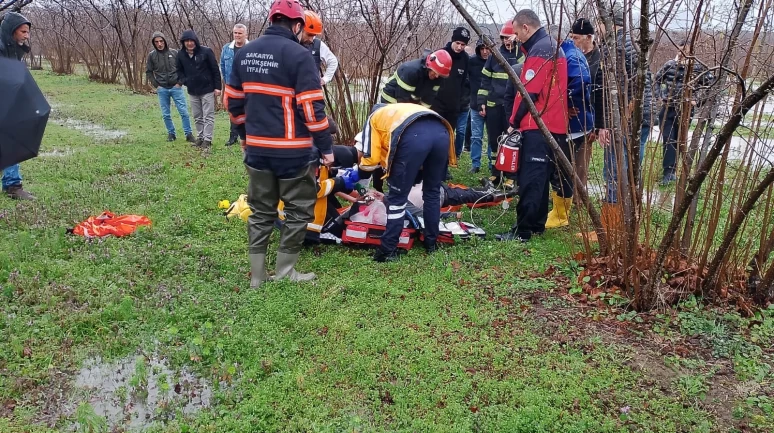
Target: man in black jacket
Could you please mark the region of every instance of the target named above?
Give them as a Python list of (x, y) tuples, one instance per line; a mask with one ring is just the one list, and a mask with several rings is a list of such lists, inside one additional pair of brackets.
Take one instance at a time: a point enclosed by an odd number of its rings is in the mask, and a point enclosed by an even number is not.
[(182, 121), (183, 130), (187, 141), (193, 143), (195, 140), (192, 133), (186, 99), (181, 86), (178, 81), (176, 64), (177, 50), (169, 48), (164, 34), (160, 32), (154, 32), (152, 36), (152, 44), (154, 48), (148, 55), (146, 66), (146, 79), (156, 89), (163, 118), (168, 134), (167, 141), (176, 141), (175, 127), (171, 117), (170, 99), (174, 102)]
[(660, 127), (664, 144), (663, 169), (662, 185), (667, 185), (676, 181), (677, 150), (680, 131), (685, 121), (689, 126), (693, 112), (693, 107), (697, 105), (701, 106), (707, 99), (707, 89), (714, 80), (713, 74), (698, 60), (694, 60), (690, 75), (688, 71), (688, 61), (684, 54), (689, 51), (688, 41), (684, 40), (677, 44), (678, 53), (676, 57), (666, 62), (655, 76), (655, 90), (662, 103), (661, 111), (659, 115)]
[(201, 46), (197, 36), (193, 29), (184, 31), (180, 40), (185, 49), (178, 51), (176, 65), (179, 82), (187, 87), (190, 97), (192, 112), (195, 121), (198, 137), (194, 145), (208, 150), (211, 146), (215, 117), (215, 100), (221, 93), (221, 77), (218, 64), (213, 52), (209, 47)]
[(455, 130), (455, 151), (458, 158), (462, 152), (467, 121), (467, 111), (470, 96), (469, 89), (470, 85), (468, 75), (469, 57), (465, 50), (470, 38), (469, 30), (463, 27), (458, 27), (453, 30), (451, 41), (443, 48), (452, 58), (451, 72), (447, 78), (442, 80), (431, 108), (443, 117)]
[[(485, 46), (483, 39), (479, 39), (476, 43), (475, 55), (471, 56), (469, 62), (470, 102), (469, 114), (470, 140), (471, 172), (478, 173), (480, 169), (483, 143), (483, 137), (485, 118), (478, 106), (477, 101), (477, 95), (480, 88), (483, 76), (483, 69), (491, 53), (489, 48)], [(487, 161), (491, 156), (491, 151), (487, 147)]]
[[(3, 57), (21, 61), (30, 50), (28, 43), (31, 26), (31, 22), (21, 14), (13, 12), (9, 12), (2, 17), (2, 22), (0, 25), (0, 57)], [(19, 168), (19, 164), (15, 164), (0, 171), (2, 178), (2, 190), (6, 193), (9, 198), (19, 200), (35, 200), (34, 196), (23, 189), (22, 183), (22, 179)]]

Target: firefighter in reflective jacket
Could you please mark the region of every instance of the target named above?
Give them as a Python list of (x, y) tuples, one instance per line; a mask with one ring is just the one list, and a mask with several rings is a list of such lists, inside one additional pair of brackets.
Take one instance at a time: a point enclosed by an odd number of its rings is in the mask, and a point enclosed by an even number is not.
[[(270, 9), (269, 16), (270, 26), (261, 37), (247, 44), (237, 53), (227, 87), (229, 110), (233, 123), (237, 124), (245, 155), (245, 164), (249, 175), (248, 202), (253, 213), (248, 220), (249, 250), (251, 269), (251, 287), (258, 287), (267, 279), (265, 260), (270, 236), (277, 218), (279, 201), (283, 200), (286, 221), (282, 228), (276, 262), (275, 280), (287, 277), (294, 281), (312, 280), (316, 275), (299, 273), (295, 269), (306, 232), (307, 224), (313, 221), (316, 196), (316, 184), (314, 168), (309, 162), (320, 157), (328, 167), (333, 161), (329, 124), (324, 112), (323, 96), (319, 76), (313, 59), (297, 38), (304, 26), (304, 11), (297, 0), (275, 0)], [(321, 155), (313, 156), (313, 143)]]
[[(536, 13), (528, 9), (521, 9), (513, 20), (514, 34), (522, 43), (521, 48), (526, 55), (520, 78), (546, 126), (560, 147), (566, 146), (568, 124), (567, 61), (563, 50), (558, 45), (557, 39), (552, 38), (542, 25)], [(513, 111), (509, 119), (510, 127), (520, 130), (522, 135), (522, 144), (518, 177), (519, 200), (516, 208), (517, 220), (510, 232), (495, 236), (499, 240), (515, 240), (526, 242), (533, 236), (544, 233), (548, 212), (550, 178), (555, 169), (555, 158), (553, 152), (529, 111), (527, 103), (519, 93), (514, 100)]]
[(379, 246), (373, 258), (378, 262), (397, 260), (397, 245), (403, 226), (409, 191), (416, 182), (423, 181), (424, 214), (425, 218), (424, 245), (428, 253), (435, 251), (440, 219), (440, 190), (447, 165), (456, 166), (453, 130), (449, 123), (433, 111), (415, 104), (398, 103), (389, 105), (379, 104), (375, 105), (365, 124), (362, 135), (362, 148), (358, 171), (361, 179), (369, 178), (378, 167), (382, 169), (388, 185), (388, 191), (384, 198), (387, 209), (387, 224)]
[[(496, 60), (494, 56), (490, 56), (487, 60), (483, 69), (481, 83), (477, 97), (477, 102), (481, 115), (485, 117), (489, 149), (489, 154), (496, 154), (498, 146), (498, 138), (507, 131), (510, 113), (506, 113), (505, 92), (509, 78), (503, 66)], [(502, 26), (500, 33), (501, 45), (499, 49), (500, 53), (512, 67), (524, 61), (524, 56), (519, 50), (515, 41), (510, 40), (513, 35), (513, 24), (509, 21)], [(489, 179), (495, 186), (502, 182), (506, 188), (513, 188), (513, 179), (502, 179), (501, 173), (490, 163), (491, 175)]]
[(411, 103), (420, 104), (425, 107), (430, 107), (434, 101), (440, 85), (434, 83), (436, 79), (448, 77), (451, 71), (452, 61), (450, 54), (442, 49), (429, 54), (424, 58), (417, 59), (401, 64), (385, 85), (381, 93), (380, 103)]

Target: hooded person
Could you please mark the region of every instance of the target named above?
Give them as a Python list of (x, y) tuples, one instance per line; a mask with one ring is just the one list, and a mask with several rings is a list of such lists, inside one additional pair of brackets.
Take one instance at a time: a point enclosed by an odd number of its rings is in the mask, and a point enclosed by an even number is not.
[(470, 86), (468, 73), (469, 69), (469, 55), (464, 51), (470, 39), (470, 31), (463, 27), (456, 27), (452, 34), (451, 40), (443, 49), (451, 56), (451, 71), (447, 78), (441, 81), (431, 108), (435, 111), (455, 128), (455, 153), (458, 158), (463, 150), (465, 132), (467, 123), (468, 106), (470, 102)]
[[(21, 61), (30, 50), (28, 43), (31, 26), (31, 22), (27, 18), (20, 14), (15, 12), (9, 12), (1, 18), (0, 29), (0, 57)], [(2, 189), (9, 198), (20, 200), (35, 200), (34, 196), (23, 189), (22, 180), (19, 164), (15, 164), (0, 171), (0, 175), (2, 175)]]
[(172, 120), (170, 100), (173, 101), (181, 118), (186, 141), (193, 143), (195, 139), (193, 135), (185, 96), (177, 74), (177, 50), (169, 48), (165, 35), (158, 31), (153, 33), (151, 40), (153, 50), (149, 52), (146, 64), (146, 78), (148, 83), (156, 89), (164, 123), (168, 134), (167, 141), (175, 141), (177, 137), (174, 124)]
[(177, 53), (176, 66), (179, 83), (187, 87), (190, 98), (191, 107), (197, 130), (197, 139), (194, 145), (206, 149), (211, 148), (215, 118), (215, 100), (221, 93), (222, 85), (218, 63), (212, 50), (208, 47), (201, 45), (195, 31), (190, 29), (184, 31), (180, 39), (183, 48)]
[[(491, 50), (484, 43), (484, 39), (479, 39), (476, 43), (475, 54), (469, 58), (470, 107), (469, 105), (470, 142), (471, 172), (478, 173), (480, 169), (483, 144), (483, 137), (485, 118), (478, 107), (477, 100), (478, 91), (481, 87), (484, 67), (491, 54)], [(488, 151), (488, 160), (492, 151)]]

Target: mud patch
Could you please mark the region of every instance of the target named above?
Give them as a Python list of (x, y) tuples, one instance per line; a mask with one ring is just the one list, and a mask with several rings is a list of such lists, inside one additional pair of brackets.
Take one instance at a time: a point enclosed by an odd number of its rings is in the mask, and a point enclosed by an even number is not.
[(179, 371), (172, 370), (166, 361), (154, 355), (149, 357), (133, 355), (111, 363), (104, 362), (99, 357), (86, 361), (76, 377), (73, 388), (75, 398), (69, 412), (76, 415), (72, 429), (78, 430), (79, 423), (84, 421), (77, 416), (77, 408), (86, 403), (93, 409), (93, 414), (102, 419), (114, 430), (140, 430), (156, 422), (162, 422), (174, 419), (178, 411), (188, 415), (211, 406), (213, 391), (211, 385), (205, 380), (184, 369)]
[(70, 118), (52, 118), (51, 121), (60, 126), (79, 131), (88, 136), (103, 141), (116, 140), (122, 138), (127, 135), (127, 132), (122, 130), (114, 130), (106, 128), (104, 126), (86, 121)]

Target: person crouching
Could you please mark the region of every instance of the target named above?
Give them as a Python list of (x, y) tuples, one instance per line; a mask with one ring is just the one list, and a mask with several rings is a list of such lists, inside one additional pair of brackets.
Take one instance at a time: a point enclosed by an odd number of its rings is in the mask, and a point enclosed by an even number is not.
[(358, 174), (361, 179), (370, 178), (374, 171), (380, 168), (384, 171), (388, 186), (385, 202), (387, 209), (387, 224), (379, 247), (373, 257), (378, 263), (397, 260), (397, 246), (404, 221), (409, 192), (414, 184), (421, 180), (423, 184), (424, 213), (425, 217), (424, 245), (428, 253), (434, 253), (439, 232), (440, 212), (440, 188), (448, 165), (456, 166), (456, 158), (454, 150), (453, 129), (449, 123), (432, 110), (410, 103), (376, 104), (367, 120), (363, 130)]

